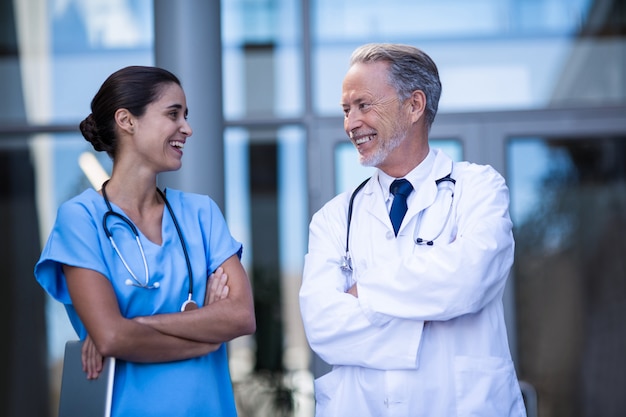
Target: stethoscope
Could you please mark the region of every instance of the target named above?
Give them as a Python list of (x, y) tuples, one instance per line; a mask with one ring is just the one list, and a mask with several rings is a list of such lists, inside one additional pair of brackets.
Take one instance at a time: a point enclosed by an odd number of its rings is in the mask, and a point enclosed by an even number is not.
[[(140, 239), (138, 231), (132, 221), (125, 216), (113, 210), (106, 193), (107, 179), (102, 186), (102, 194), (108, 209), (104, 215), (102, 220), (104, 232), (110, 241), (113, 248), (132, 278), (125, 281), (125, 285), (148, 289), (158, 289), (160, 285), (159, 281), (151, 285), (149, 281), (149, 270), (143, 246)], [(112, 216), (118, 218), (128, 225), (133, 233), (141, 255), (144, 267), (144, 273), (145, 277), (143, 282), (139, 280), (128, 264), (115, 242), (111, 233), (107, 225), (107, 220)], [(164, 193), (157, 187), (157, 191), (163, 200), (172, 219), (180, 240), (188, 271), (188, 297), (183, 303), (181, 307), (181, 311), (193, 310), (198, 308), (197, 303), (192, 299), (193, 293), (193, 278), (190, 260), (183, 235), (175, 215)]]
[[(435, 181), (437, 188), (437, 194), (440, 190), (439, 185), (442, 183), (447, 183), (452, 185), (446, 188), (450, 191), (450, 202), (445, 220), (442, 225), (439, 231), (434, 237), (427, 239), (417, 236), (417, 233), (420, 229), (422, 219), (425, 209), (419, 213), (414, 232), (413, 242), (418, 245), (422, 245), (433, 246), (436, 239), (439, 238), (445, 229), (451, 215), (454, 198), (454, 187), (456, 180), (452, 178), (451, 173)], [(356, 196), (371, 178), (371, 176), (361, 183), (353, 192), (349, 200), (347, 220), (345, 254), (341, 260), (340, 267), (342, 271), (350, 273), (353, 271), (351, 257), (349, 250), (349, 238), (354, 200)]]

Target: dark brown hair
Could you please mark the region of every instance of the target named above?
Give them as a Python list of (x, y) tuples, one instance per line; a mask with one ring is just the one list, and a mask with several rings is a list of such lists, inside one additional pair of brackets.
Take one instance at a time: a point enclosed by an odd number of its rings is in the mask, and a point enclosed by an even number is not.
[(145, 66), (129, 66), (116, 71), (107, 78), (91, 101), (91, 114), (80, 123), (80, 130), (87, 141), (91, 143), (96, 151), (105, 151), (114, 160), (117, 149), (117, 138), (114, 119), (116, 111), (122, 107), (138, 117), (143, 115), (148, 105), (158, 99), (164, 86), (171, 83), (181, 84), (178, 78), (170, 72), (161, 68)]

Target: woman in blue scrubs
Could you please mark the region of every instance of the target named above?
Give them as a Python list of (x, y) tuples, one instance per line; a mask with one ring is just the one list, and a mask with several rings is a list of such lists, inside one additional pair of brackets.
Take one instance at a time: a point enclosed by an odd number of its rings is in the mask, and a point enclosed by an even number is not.
[(83, 344), (83, 362), (87, 378), (97, 378), (104, 357), (116, 357), (116, 364), (112, 416), (236, 416), (225, 342), (256, 331), (250, 282), (240, 261), (242, 245), (233, 238), (217, 205), (207, 196), (167, 189), (162, 191), (157, 188), (157, 174), (180, 169), (185, 144), (192, 134), (184, 92), (176, 76), (161, 68), (132, 66), (116, 71), (105, 81), (91, 103), (92, 112), (80, 125), (81, 132), (97, 151), (105, 151), (113, 160), (112, 176), (99, 191), (88, 189), (60, 206), (55, 224), (35, 270), (36, 280), (54, 298), (64, 304), (71, 322)]

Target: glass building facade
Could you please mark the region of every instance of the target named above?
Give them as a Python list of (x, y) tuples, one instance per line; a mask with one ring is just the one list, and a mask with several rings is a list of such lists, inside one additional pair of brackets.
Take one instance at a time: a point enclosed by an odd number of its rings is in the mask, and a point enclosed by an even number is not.
[[(31, 275), (60, 203), (88, 187), (96, 187), (112, 166), (106, 155), (95, 154), (78, 132), (77, 125), (89, 112), (89, 102), (106, 76), (125, 65), (160, 65), (179, 74), (191, 104), (189, 121), (194, 130), (181, 172), (163, 177), (163, 184), (208, 193), (221, 205), (234, 236), (244, 243), (244, 262), (253, 284), (258, 333), (229, 343), (231, 366), (240, 416), (313, 416), (312, 380), (329, 368), (309, 350), (301, 325), (297, 300), (310, 217), (329, 198), (360, 183), (371, 171), (358, 165), (356, 156), (343, 131), (340, 101), (341, 83), (352, 49), (367, 42), (404, 42), (424, 49), (438, 65), (443, 86), (439, 112), (431, 132), (432, 145), (446, 150), (454, 159), (490, 164), (506, 177), (511, 193), (511, 214), (515, 225), (516, 257), (505, 300), (509, 339), (530, 416), (551, 417), (621, 416), (626, 408), (626, 331), (621, 319), (626, 316), (626, 245), (622, 237), (626, 228), (626, 4), (619, 0), (474, 0), (407, 1), (251, 0), (28, 0), (0, 0), (0, 156), (2, 163), (0, 236), (5, 300), (0, 322), (9, 342), (3, 360), (2, 416), (56, 416), (63, 342), (75, 337), (60, 306), (46, 298)], [(97, 166), (102, 172), (90, 175), (86, 165)]]

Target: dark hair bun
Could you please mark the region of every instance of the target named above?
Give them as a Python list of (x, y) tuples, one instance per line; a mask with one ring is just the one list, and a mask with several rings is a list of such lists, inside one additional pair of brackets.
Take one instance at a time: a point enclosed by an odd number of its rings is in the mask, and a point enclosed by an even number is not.
[(79, 125), (81, 132), (85, 139), (92, 144), (93, 148), (97, 151), (109, 151), (109, 147), (102, 139), (99, 133), (93, 114), (89, 114)]
[(105, 80), (91, 102), (91, 114), (80, 123), (80, 130), (87, 141), (91, 143), (95, 151), (105, 151), (114, 160), (117, 150), (118, 134), (116, 127), (115, 115), (117, 110), (122, 108), (127, 110), (136, 117), (141, 117), (145, 113), (147, 106), (159, 98), (164, 86), (173, 83), (180, 86), (180, 82), (176, 76), (168, 71), (157, 67), (137, 66), (129, 66), (116, 71)]

